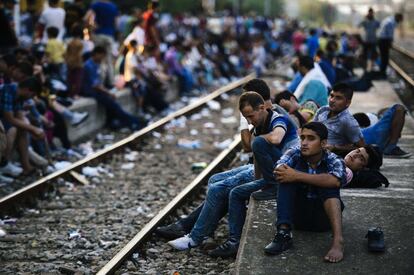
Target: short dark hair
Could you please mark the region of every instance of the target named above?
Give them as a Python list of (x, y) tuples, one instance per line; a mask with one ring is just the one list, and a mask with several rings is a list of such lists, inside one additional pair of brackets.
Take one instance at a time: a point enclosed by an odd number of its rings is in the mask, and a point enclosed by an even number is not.
[(264, 104), (264, 100), (260, 94), (256, 92), (250, 91), (249, 91), (242, 94), (239, 99), (239, 109), (240, 111), (247, 106), (251, 106), (253, 110), (257, 110), (259, 106)]
[(353, 116), (356, 120), (361, 128), (365, 128), (370, 126), (371, 123), (367, 114), (365, 113), (357, 113), (353, 114)]
[(100, 46), (95, 46), (93, 50), (92, 51), (92, 55), (99, 54), (104, 54), (105, 56), (106, 52), (106, 49), (104, 47)]
[(57, 5), (59, 2), (59, 0), (50, 0), (48, 1), (50, 5)]
[(372, 169), (379, 169), (382, 165), (383, 161), (382, 154), (378, 146), (368, 144), (363, 147), (366, 151), (368, 155), (368, 162), (366, 167)]
[(312, 35), (316, 34), (316, 29), (312, 28), (309, 30), (309, 34)]
[(244, 91), (252, 91), (257, 93), (266, 101), (270, 99), (270, 90), (268, 86), (265, 81), (261, 79), (256, 78), (249, 81), (242, 87)]
[(302, 66), (309, 70), (313, 69), (314, 67), (314, 61), (310, 56), (304, 55), (303, 56), (299, 56), (299, 66)]
[(24, 80), (20, 82), (19, 81), (18, 87), (21, 88), (26, 88), (30, 90), (36, 94), (37, 95), (39, 95), (41, 93), (42, 89), (42, 85), (39, 79), (35, 77), (29, 77)]
[(322, 49), (318, 49), (316, 52), (316, 56), (321, 57), (319, 58), (324, 58), (325, 56), (325, 54), (323, 50)]
[(276, 95), (274, 99), (274, 103), (279, 104), (280, 106), (280, 101), (284, 99), (285, 100), (290, 100), (292, 96), (297, 102), (297, 99), (295, 95), (289, 91), (285, 90), (277, 94)]
[(313, 131), (319, 136), (321, 140), (326, 140), (328, 137), (328, 130), (327, 128), (323, 123), (319, 122), (313, 122), (315, 121), (307, 123), (301, 127), (302, 131), (304, 129), (308, 129)]
[(19, 70), (28, 77), (33, 75), (33, 65), (31, 63), (26, 61), (22, 61), (22, 62), (17, 63), (16, 68)]
[(337, 92), (339, 92), (343, 94), (348, 100), (352, 100), (353, 94), (353, 90), (351, 86), (345, 83), (337, 83), (332, 87), (332, 91)]
[(49, 38), (57, 38), (57, 37), (59, 33), (59, 29), (53, 26), (49, 27), (48, 27), (46, 31), (47, 31), (47, 34)]

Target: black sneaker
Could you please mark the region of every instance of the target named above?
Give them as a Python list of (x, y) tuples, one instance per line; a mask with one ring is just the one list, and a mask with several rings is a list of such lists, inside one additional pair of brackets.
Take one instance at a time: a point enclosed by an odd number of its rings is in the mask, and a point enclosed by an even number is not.
[(260, 201), (271, 200), (276, 199), (277, 195), (278, 186), (275, 184), (270, 184), (260, 190), (252, 193), (252, 195), (251, 195), (255, 200)]
[(413, 154), (404, 151), (399, 147), (397, 146), (390, 151), (391, 152), (384, 153), (384, 156), (388, 158), (408, 158)]
[(275, 236), (273, 241), (264, 248), (264, 250), (266, 254), (277, 255), (288, 249), (292, 247), (293, 242), (292, 239), (292, 235), (290, 230), (279, 229)]
[(186, 232), (183, 226), (178, 222), (171, 224), (166, 226), (158, 227), (155, 231), (156, 234), (167, 239), (172, 240), (179, 238), (187, 234), (189, 232)]
[(380, 228), (372, 228), (368, 230), (368, 232), (365, 237), (368, 239), (368, 250), (372, 252), (383, 252), (385, 251), (384, 234)]
[(239, 243), (231, 240), (227, 240), (227, 241), (208, 253), (211, 257), (219, 257), (223, 258), (236, 257), (239, 245)]

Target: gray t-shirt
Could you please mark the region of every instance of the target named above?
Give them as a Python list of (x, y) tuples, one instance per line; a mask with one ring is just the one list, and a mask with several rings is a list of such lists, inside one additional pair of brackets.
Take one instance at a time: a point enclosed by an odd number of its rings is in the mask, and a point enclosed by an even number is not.
[(339, 145), (354, 144), (364, 137), (363, 136), (360, 128), (357, 122), (348, 109), (346, 109), (334, 117), (328, 118), (329, 111), (330, 111), (328, 106), (324, 106), (319, 109), (315, 116), (314, 121), (320, 122), (324, 123), (328, 130), (328, 144), (333, 145)]
[(365, 31), (364, 42), (369, 43), (376, 43), (377, 39), (377, 30), (380, 26), (380, 22), (374, 19), (372, 20), (366, 20), (362, 21), (359, 25), (360, 27), (364, 28)]

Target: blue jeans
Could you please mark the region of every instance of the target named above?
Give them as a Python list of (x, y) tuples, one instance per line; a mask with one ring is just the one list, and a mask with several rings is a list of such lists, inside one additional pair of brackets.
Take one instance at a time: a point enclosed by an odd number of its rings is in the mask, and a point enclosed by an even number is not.
[(379, 121), (373, 125), (369, 127), (362, 129), (362, 133), (364, 137), (365, 142), (368, 144), (376, 144), (383, 153), (386, 149), (388, 142), (391, 129), (392, 120), (393, 120), (396, 109), (399, 104), (395, 104), (387, 110)]
[[(326, 199), (335, 198), (340, 199), (340, 188), (324, 188), (311, 186), (299, 183), (287, 183), (285, 184), (279, 184), (277, 200), (277, 219), (276, 226), (278, 227), (282, 224), (287, 224), (291, 229), (294, 223), (298, 230), (299, 229), (314, 231), (324, 231), (329, 230), (330, 227), (328, 218), (325, 212), (323, 204)], [(343, 209), (343, 204), (341, 200), (341, 206)]]
[(125, 126), (129, 127), (133, 126), (136, 127), (140, 125), (139, 119), (134, 116), (123, 110), (123, 108), (112, 98), (108, 95), (102, 92), (91, 91), (86, 93), (85, 92), (81, 95), (88, 97), (94, 97), (99, 104), (103, 105), (106, 111), (107, 117), (108, 122), (113, 119), (119, 119), (121, 127)]
[[(209, 235), (215, 230), (220, 219), (225, 215), (228, 202), (228, 195), (231, 189), (241, 184), (254, 180), (254, 170), (253, 165), (245, 165), (226, 172), (213, 175), (210, 179), (206, 198), (200, 212), (197, 220), (189, 236), (197, 243), (201, 243), (205, 236)], [(196, 209), (199, 210), (200, 206)]]
[(229, 207), (228, 205), (229, 213), (229, 238), (235, 241), (239, 241), (240, 239), (246, 215), (246, 202), (250, 197), (252, 193), (261, 189), (266, 185), (266, 181), (264, 179), (261, 179), (243, 184), (234, 188), (230, 191), (229, 200)]
[(263, 178), (267, 184), (277, 184), (273, 173), (273, 168), (276, 163), (282, 155), (282, 151), (276, 146), (267, 142), (263, 137), (259, 136), (255, 137), (252, 143), (252, 149), (256, 163), (261, 171)]

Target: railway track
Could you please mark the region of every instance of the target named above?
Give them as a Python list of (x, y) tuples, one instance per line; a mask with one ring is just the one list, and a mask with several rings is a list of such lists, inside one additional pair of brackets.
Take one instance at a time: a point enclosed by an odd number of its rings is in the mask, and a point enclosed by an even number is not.
[(404, 79), (411, 87), (414, 87), (414, 53), (411, 52), (399, 46), (395, 45), (394, 44), (390, 53), (390, 64), (392, 68), (396, 71), (398, 75)]
[[(210, 102), (242, 85), (255, 76), (250, 75), (220, 89), (103, 150), (75, 163), (67, 168), (47, 176), (12, 194), (0, 199), (0, 217), (19, 212), (24, 213), (17, 221), (13, 219), (3, 219), (8, 236), (0, 239), (0, 274), (31, 272), (36, 273), (52, 272), (73, 273), (77, 272), (107, 274), (112, 273), (140, 247), (145, 243), (155, 228), (189, 198), (194, 196), (210, 175), (230, 162), (238, 149), (240, 142), (239, 138), (233, 138), (238, 122), (222, 119), (221, 110), (211, 111), (210, 115), (205, 107)], [(100, 165), (97, 176), (84, 185), (73, 185), (68, 180), (73, 178), (73, 172), (80, 173), (83, 168)], [(191, 150), (177, 148), (177, 144), (190, 138), (197, 131), (205, 149)], [(197, 176), (191, 170), (191, 164), (203, 160), (210, 164)], [(232, 138), (231, 143), (224, 151), (214, 148), (214, 142), (218, 143), (218, 137), (222, 140)], [(54, 191), (48, 200), (35, 200), (39, 195), (43, 195), (51, 187)], [(223, 108), (229, 111), (234, 109), (234, 102), (228, 102)], [(183, 116), (194, 116), (183, 126), (176, 126), (184, 121)], [(32, 209), (23, 208), (32, 205), (34, 200), (38, 208)], [(129, 168), (123, 165), (129, 155)], [(168, 131), (163, 131), (163, 127), (170, 127)], [(156, 138), (145, 138), (152, 134)], [(208, 118), (202, 117), (207, 113)], [(218, 157), (214, 156), (221, 151)], [(131, 155), (135, 156), (132, 162)], [(211, 120), (216, 122), (212, 125)]]

